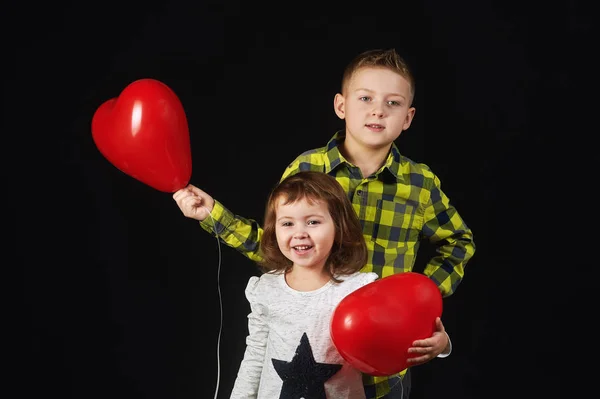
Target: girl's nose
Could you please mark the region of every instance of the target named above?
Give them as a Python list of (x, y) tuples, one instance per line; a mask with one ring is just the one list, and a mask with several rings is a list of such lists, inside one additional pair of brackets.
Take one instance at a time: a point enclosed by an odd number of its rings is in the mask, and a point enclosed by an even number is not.
[(299, 239), (305, 238), (309, 235), (303, 230), (295, 232), (294, 237), (294, 238)]

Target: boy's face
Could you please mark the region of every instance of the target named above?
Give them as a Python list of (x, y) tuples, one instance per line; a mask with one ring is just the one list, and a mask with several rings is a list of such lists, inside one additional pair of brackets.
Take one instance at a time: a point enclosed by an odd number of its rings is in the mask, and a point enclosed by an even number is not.
[(389, 148), (390, 144), (405, 130), (409, 128), (415, 112), (414, 108), (410, 106), (411, 98), (411, 88), (407, 80), (393, 71), (383, 68), (364, 67), (356, 71), (344, 88), (343, 94), (336, 94), (334, 105), (336, 114), (346, 122), (346, 140), (355, 147), (375, 149)]

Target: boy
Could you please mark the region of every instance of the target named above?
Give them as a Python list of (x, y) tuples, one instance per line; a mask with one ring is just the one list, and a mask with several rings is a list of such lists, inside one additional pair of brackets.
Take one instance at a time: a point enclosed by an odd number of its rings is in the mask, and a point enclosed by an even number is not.
[[(426, 165), (417, 163), (401, 155), (394, 142), (404, 130), (409, 128), (415, 113), (412, 103), (414, 96), (414, 80), (408, 66), (395, 50), (369, 50), (357, 56), (347, 67), (343, 75), (341, 92), (334, 96), (334, 110), (339, 118), (345, 121), (345, 130), (336, 133), (326, 146), (301, 153), (284, 171), (282, 179), (301, 170), (322, 171), (336, 178), (348, 195), (361, 222), (370, 258), (362, 272), (375, 272), (381, 277), (412, 270), (421, 239), (427, 239), (438, 247), (436, 256), (429, 260), (424, 271), (438, 286), (443, 296), (450, 296), (463, 279), (465, 266), (476, 250), (472, 233), (441, 189), (439, 179)], [(200, 221), (200, 225), (211, 234), (216, 230), (223, 242), (255, 261), (260, 260), (259, 245), (262, 229), (256, 222), (235, 215), (206, 193), (191, 184), (172, 195), (185, 216)], [(364, 376), (366, 398), (407, 398), (410, 391), (408, 368), (395, 376), (385, 377)], [(436, 357), (440, 357), (449, 340), (442, 327), (429, 338), (415, 342), (409, 352), (418, 355), (412, 360), (413, 365), (422, 364)]]

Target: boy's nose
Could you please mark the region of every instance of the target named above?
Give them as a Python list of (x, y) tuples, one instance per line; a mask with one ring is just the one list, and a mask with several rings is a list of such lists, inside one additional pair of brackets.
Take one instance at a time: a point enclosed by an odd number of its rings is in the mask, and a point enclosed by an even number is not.
[(384, 116), (384, 113), (381, 107), (377, 105), (376, 105), (372, 111), (372, 115), (377, 117), (380, 118)]

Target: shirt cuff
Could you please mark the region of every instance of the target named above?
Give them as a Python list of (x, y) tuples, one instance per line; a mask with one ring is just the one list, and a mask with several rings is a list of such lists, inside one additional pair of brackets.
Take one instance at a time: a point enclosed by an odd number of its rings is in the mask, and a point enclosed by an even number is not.
[(216, 199), (214, 202), (213, 208), (208, 217), (201, 221), (199, 223), (202, 228), (208, 232), (214, 235), (221, 235), (233, 221), (234, 215), (226, 208), (219, 202)]

